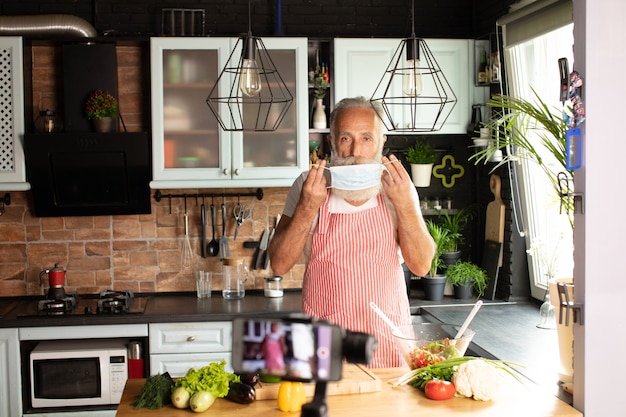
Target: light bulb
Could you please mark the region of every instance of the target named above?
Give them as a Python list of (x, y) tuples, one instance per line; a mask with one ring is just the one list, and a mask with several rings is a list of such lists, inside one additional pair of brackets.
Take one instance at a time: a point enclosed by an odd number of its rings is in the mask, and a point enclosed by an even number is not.
[(415, 97), (421, 94), (423, 90), (422, 76), (419, 67), (420, 63), (419, 59), (408, 59), (406, 62), (406, 71), (403, 75), (403, 92), (405, 96)]
[(261, 83), (261, 78), (258, 69), (257, 63), (255, 59), (243, 59), (242, 64), (239, 88), (242, 93), (243, 94), (249, 97), (254, 97), (258, 95), (262, 88)]

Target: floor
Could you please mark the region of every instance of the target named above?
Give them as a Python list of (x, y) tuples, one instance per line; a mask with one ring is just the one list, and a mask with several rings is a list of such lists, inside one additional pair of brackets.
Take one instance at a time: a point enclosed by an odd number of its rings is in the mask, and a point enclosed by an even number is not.
[[(485, 301), (469, 326), (476, 332), (473, 341), (483, 351), (481, 356), (496, 358), (518, 364), (513, 367), (530, 380), (552, 392), (565, 402), (572, 403), (572, 396), (563, 390), (559, 381), (559, 359), (557, 333), (556, 329), (545, 329), (537, 327), (541, 320), (539, 304), (531, 301), (503, 302), (504, 301)], [(457, 300), (446, 296), (443, 302), (420, 302), (413, 297), (411, 303), (413, 307), (419, 306), (420, 313), (446, 323), (463, 324), (477, 300)]]

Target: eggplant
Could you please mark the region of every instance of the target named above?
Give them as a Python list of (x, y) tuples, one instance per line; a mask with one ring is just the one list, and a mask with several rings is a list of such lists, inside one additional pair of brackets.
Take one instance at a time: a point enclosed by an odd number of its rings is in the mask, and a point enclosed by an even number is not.
[(241, 382), (251, 386), (253, 387), (257, 385), (259, 381), (259, 374), (257, 373), (245, 373), (241, 374), (238, 374), (239, 377)]
[(249, 404), (255, 401), (256, 397), (256, 393), (255, 388), (245, 383), (241, 382), (229, 382), (229, 390), (227, 395), (225, 398), (231, 401), (242, 404)]

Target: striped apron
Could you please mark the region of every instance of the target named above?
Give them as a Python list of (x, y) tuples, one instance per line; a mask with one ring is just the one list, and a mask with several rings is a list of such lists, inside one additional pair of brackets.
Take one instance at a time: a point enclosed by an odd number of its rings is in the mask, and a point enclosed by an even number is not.
[(311, 252), (303, 280), (303, 313), (325, 320), (347, 329), (372, 334), (377, 338), (378, 347), (370, 367), (393, 367), (405, 365), (391, 335), (389, 327), (369, 306), (371, 301), (375, 302), (393, 322), (399, 325), (410, 324), (410, 311), (403, 271), (398, 257), (396, 240), (391, 219), (382, 194), (378, 194), (378, 206), (356, 213), (344, 214), (330, 213), (328, 209), (329, 197), (320, 209), (318, 224), (312, 238)]

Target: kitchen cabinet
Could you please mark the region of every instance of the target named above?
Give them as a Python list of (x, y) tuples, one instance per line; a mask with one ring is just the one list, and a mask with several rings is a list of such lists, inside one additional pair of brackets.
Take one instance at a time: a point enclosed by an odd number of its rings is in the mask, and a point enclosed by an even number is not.
[(4, 382), (0, 386), (0, 416), (18, 416), (22, 415), (21, 387), (20, 366), (20, 353), (18, 335), (18, 329), (11, 328), (0, 329), (0, 380)]
[[(236, 38), (175, 38), (151, 38), (151, 79), (153, 162), (153, 180), (150, 188), (190, 188), (290, 186), (295, 178), (308, 167), (307, 38), (268, 38), (263, 41), (275, 65), (294, 99), (278, 129), (273, 132), (224, 132), (206, 103), (206, 99), (237, 42)], [(225, 74), (219, 81), (220, 96), (227, 95), (231, 84), (230, 74)], [(240, 56), (240, 51), (234, 51), (234, 57)]]
[(227, 362), (226, 370), (232, 373), (231, 361), (232, 339), (232, 323), (228, 321), (213, 322), (163, 323), (154, 323), (149, 325), (150, 367), (150, 375), (167, 372), (173, 377), (180, 377), (185, 375), (190, 368), (197, 368), (208, 365), (209, 363), (223, 360)]
[[(363, 96), (367, 98), (371, 98), (402, 39), (358, 39), (344, 38), (334, 40), (333, 87), (334, 97), (337, 102), (345, 97)], [(474, 66), (470, 61), (470, 40), (458, 39), (424, 39), (438, 63), (457, 98), (457, 102), (442, 129), (432, 133), (439, 134), (465, 133), (470, 119), (470, 100), (473, 95), (474, 84), (473, 82)], [(399, 125), (405, 125), (409, 119), (408, 108), (405, 114), (393, 114), (393, 119), (399, 121)], [(433, 115), (429, 108), (424, 114), (424, 126), (432, 125)], [(401, 95), (402, 91), (393, 91), (393, 95)]]
[(21, 37), (0, 36), (0, 78), (1, 82), (0, 87), (0, 190), (9, 191), (20, 191), (29, 190), (30, 186), (26, 179), (26, 171), (23, 147), (23, 137), (25, 132), (24, 111), (23, 46)]

